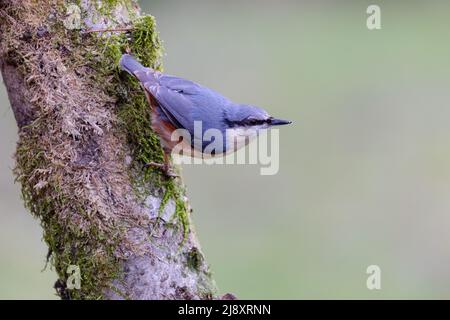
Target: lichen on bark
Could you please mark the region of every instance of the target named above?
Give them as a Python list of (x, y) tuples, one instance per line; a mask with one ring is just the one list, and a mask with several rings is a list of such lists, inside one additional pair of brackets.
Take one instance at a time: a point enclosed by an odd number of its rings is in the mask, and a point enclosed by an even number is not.
[[(105, 1), (83, 0), (75, 3), (81, 10), (80, 28), (68, 29), (65, 23), (67, 6), (74, 3), (63, 1), (7, 0), (0, 3), (0, 61), (3, 76), (19, 128), (15, 174), (22, 188), (22, 195), (26, 206), (41, 223), (45, 241), (49, 247), (49, 258), (58, 275), (57, 290), (61, 298), (82, 299), (119, 298), (142, 299), (199, 299), (214, 298), (216, 288), (207, 264), (202, 254), (190, 220), (191, 211), (181, 181), (166, 178), (160, 171), (144, 166), (147, 161), (162, 161), (162, 150), (157, 136), (150, 128), (150, 109), (138, 83), (118, 69), (118, 61), (125, 50), (131, 51), (145, 65), (161, 70), (162, 49), (154, 18), (148, 15), (141, 15), (137, 3), (129, 0)], [(67, 289), (67, 267), (77, 265), (81, 272), (81, 289)], [(131, 32), (85, 32), (93, 28), (105, 29), (128, 27)]]

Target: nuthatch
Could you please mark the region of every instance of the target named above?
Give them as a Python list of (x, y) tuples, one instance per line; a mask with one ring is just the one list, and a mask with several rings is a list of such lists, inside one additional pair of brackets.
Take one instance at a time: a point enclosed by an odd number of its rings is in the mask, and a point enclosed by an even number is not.
[(125, 54), (121, 57), (120, 64), (121, 68), (137, 78), (145, 92), (152, 111), (152, 128), (159, 135), (165, 154), (165, 164), (150, 163), (150, 165), (162, 167), (168, 173), (168, 161), (167, 156), (179, 142), (171, 139), (172, 133), (177, 129), (184, 129), (188, 131), (191, 137), (191, 148), (202, 154), (207, 144), (205, 142), (198, 144), (193, 142), (202, 137), (196, 137), (197, 133), (194, 129), (194, 122), (200, 122), (202, 126), (202, 136), (208, 129), (215, 129), (221, 132), (224, 140), (222, 150), (215, 150), (216, 154), (224, 154), (233, 152), (247, 144), (252, 138), (256, 137), (259, 130), (269, 128), (273, 126), (290, 124), (290, 121), (272, 118), (265, 110), (255, 106), (234, 103), (218, 93), (210, 89), (188, 80), (165, 74), (143, 66), (132, 55)]

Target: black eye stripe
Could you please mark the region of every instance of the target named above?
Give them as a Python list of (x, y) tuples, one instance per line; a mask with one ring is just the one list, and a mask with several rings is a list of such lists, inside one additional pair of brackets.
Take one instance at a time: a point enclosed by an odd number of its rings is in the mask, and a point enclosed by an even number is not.
[(261, 125), (266, 123), (270, 124), (272, 120), (273, 119), (267, 118), (269, 119), (262, 119), (262, 120), (250, 118), (249, 120), (248, 118), (240, 121), (237, 121), (229, 122), (229, 125), (233, 127), (236, 126), (248, 126)]
[(257, 119), (246, 119), (241, 122), (242, 125), (261, 125), (266, 123), (270, 123), (270, 119), (261, 119), (263, 120)]

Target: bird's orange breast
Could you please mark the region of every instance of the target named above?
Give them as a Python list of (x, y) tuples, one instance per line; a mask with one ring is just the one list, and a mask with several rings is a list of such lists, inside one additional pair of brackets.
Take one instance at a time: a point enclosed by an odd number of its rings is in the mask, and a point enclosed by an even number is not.
[[(175, 147), (182, 141), (176, 140), (172, 140), (172, 134), (177, 128), (170, 122), (162, 119), (159, 111), (158, 104), (154, 97), (146, 90), (147, 98), (151, 107), (151, 124), (152, 128), (158, 135), (160, 139), (161, 144), (166, 154), (170, 154)], [(192, 149), (191, 145), (183, 145), (183, 150), (187, 150)]]
[(172, 134), (177, 128), (169, 122), (161, 119), (160, 115), (157, 108), (152, 108), (152, 128), (159, 136), (163, 147), (166, 153), (170, 153), (173, 148), (178, 144), (178, 141), (172, 141), (171, 136), (172, 138)]

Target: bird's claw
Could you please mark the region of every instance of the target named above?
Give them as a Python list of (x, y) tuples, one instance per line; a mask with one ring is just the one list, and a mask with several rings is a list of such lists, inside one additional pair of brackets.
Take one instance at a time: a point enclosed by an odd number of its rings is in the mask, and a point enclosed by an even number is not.
[(150, 162), (145, 164), (145, 167), (153, 167), (161, 169), (166, 176), (172, 178), (176, 178), (180, 176), (174, 172), (170, 167), (168, 164), (162, 163), (152, 162)]

